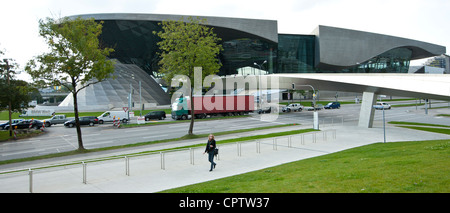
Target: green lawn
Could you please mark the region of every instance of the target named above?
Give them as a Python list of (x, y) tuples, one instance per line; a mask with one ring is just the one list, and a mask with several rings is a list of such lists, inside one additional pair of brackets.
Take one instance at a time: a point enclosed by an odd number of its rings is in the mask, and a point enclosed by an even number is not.
[(377, 143), (326, 155), (298, 161), (239, 175), (164, 191), (174, 193), (322, 193), (430, 193), (434, 192), (441, 193), (450, 193), (450, 140), (436, 140), (436, 141)]

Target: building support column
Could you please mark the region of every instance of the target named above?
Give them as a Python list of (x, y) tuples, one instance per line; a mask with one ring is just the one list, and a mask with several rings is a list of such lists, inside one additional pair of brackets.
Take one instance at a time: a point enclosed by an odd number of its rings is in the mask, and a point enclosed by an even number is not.
[(376, 94), (372, 92), (364, 92), (363, 94), (360, 112), (358, 127), (359, 126), (361, 127), (372, 128), (374, 118), (375, 110), (372, 106), (376, 104)]

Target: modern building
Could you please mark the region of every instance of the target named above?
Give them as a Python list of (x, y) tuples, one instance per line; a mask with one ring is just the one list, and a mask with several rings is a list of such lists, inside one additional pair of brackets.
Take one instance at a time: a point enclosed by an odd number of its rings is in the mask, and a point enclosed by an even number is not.
[[(292, 82), (299, 85), (312, 84), (317, 88), (324, 90), (352, 92), (370, 92), (374, 94), (399, 95), (424, 98), (430, 97), (450, 100), (450, 82), (446, 76), (440, 86), (449, 87), (438, 92), (432, 88), (428, 94), (428, 88), (424, 89), (418, 84), (415, 88), (401, 87), (397, 84), (389, 85), (377, 81), (391, 82), (384, 79), (404, 79), (409, 79), (413, 74), (408, 74), (410, 61), (446, 54), (446, 47), (434, 44), (400, 37), (320, 25), (308, 35), (288, 34), (278, 34), (277, 20), (269, 20), (199, 16), (206, 19), (207, 23), (222, 40), (223, 51), (219, 57), (222, 65), (218, 76), (265, 74), (280, 78), (280, 86), (287, 89), (291, 88)], [(100, 37), (102, 45), (114, 47), (115, 51), (111, 56), (122, 64), (136, 66), (134, 70), (139, 69), (151, 76), (144, 81), (155, 81), (159, 76), (158, 71), (157, 42), (161, 39), (152, 32), (161, 30), (160, 22), (164, 20), (179, 20), (184, 16), (178, 15), (144, 14), (113, 13), (115, 14), (94, 14), (80, 15), (71, 17), (93, 18), (98, 21), (103, 21), (103, 31)], [(145, 99), (144, 103), (169, 104), (169, 98), (163, 91), (153, 87), (146, 87), (148, 94), (154, 94)], [(127, 103), (122, 101), (107, 103), (111, 98), (100, 101), (112, 107), (121, 107)], [(123, 81), (120, 86), (112, 89), (129, 91), (129, 82)], [(105, 81), (112, 85), (120, 79)], [(96, 96), (93, 92), (85, 92), (86, 96)], [(417, 83), (417, 75), (410, 82)], [(132, 84), (134, 91), (138, 90), (136, 84)], [(137, 100), (138, 94), (134, 93), (133, 100)], [(97, 86), (95, 90), (105, 88)], [(92, 100), (92, 97), (86, 97), (86, 100)], [(103, 93), (107, 96), (113, 93)]]
[(450, 56), (443, 54), (444, 55), (437, 56), (427, 60), (425, 63), (425, 66), (428, 66), (438, 68), (443, 68), (445, 69), (444, 73), (449, 74), (450, 74)]

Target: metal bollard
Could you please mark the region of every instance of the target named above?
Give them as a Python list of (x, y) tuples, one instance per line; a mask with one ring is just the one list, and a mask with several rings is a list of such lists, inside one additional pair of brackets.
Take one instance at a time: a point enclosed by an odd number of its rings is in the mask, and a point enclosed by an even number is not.
[(161, 169), (164, 170), (165, 170), (165, 161), (164, 157), (165, 153), (164, 152), (160, 152), (161, 162)]
[(190, 152), (190, 164), (194, 165), (194, 150), (191, 148), (189, 148)]
[(256, 153), (259, 153), (257, 154), (261, 153), (260, 148), (260, 141), (258, 141), (260, 140), (256, 141)]
[(273, 141), (273, 150), (277, 150), (277, 138), (274, 138)]
[(125, 174), (128, 176), (130, 176), (129, 160), (129, 159), (126, 155), (124, 158), (125, 158)]
[[(216, 160), (220, 160), (220, 152), (221, 154), (220, 150), (216, 156)], [(215, 147), (218, 149), (219, 149), (219, 147)]]
[(316, 143), (316, 132), (314, 132), (312, 136), (313, 136), (312, 141), (313, 139), (313, 143)]
[(29, 168), (29, 192), (32, 193), (33, 193), (33, 170), (32, 172), (31, 168)]
[(83, 171), (83, 183), (86, 184), (87, 182), (86, 165), (88, 165), (83, 162), (85, 161), (82, 161)]
[(237, 142), (236, 144), (237, 146), (237, 156), (241, 156), (241, 143)]

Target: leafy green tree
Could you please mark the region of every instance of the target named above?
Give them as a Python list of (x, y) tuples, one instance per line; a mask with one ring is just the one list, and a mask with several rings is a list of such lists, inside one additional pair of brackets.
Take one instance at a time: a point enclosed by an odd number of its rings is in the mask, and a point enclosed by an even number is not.
[[(14, 79), (16, 72), (15, 70), (19, 67), (18, 66), (13, 59), (4, 58), (0, 60), (0, 111), (4, 110), (8, 110), (9, 114), (9, 123), (11, 124), (12, 119), (11, 112), (20, 112), (24, 109), (28, 108), (28, 104), (31, 100), (29, 93), (36, 89), (24, 81)], [(9, 135), (12, 136), (13, 129), (9, 127)], [(4, 54), (4, 52), (0, 50), (0, 56)]]
[[(158, 44), (160, 50), (161, 50), (159, 63), (160, 67), (159, 71), (163, 76), (164, 80), (171, 85), (172, 78), (177, 75), (186, 75), (190, 80), (190, 82), (194, 82), (194, 67), (201, 67), (202, 71), (201, 82), (208, 75), (214, 74), (218, 72), (221, 66), (218, 55), (223, 48), (218, 42), (222, 40), (217, 37), (212, 28), (206, 26), (207, 22), (206, 19), (188, 17), (186, 21), (182, 18), (177, 21), (170, 20), (161, 22), (162, 31), (158, 32), (154, 32), (162, 39)], [(194, 102), (191, 100), (191, 120), (188, 132), (189, 136), (193, 134), (194, 118)], [(189, 99), (192, 100), (193, 89), (190, 89)]]
[(72, 93), (77, 134), (78, 140), (79, 150), (84, 150), (79, 119), (77, 99), (77, 95), (80, 90), (111, 77), (114, 72), (114, 65), (113, 61), (107, 59), (110, 53), (114, 51), (113, 48), (101, 47), (98, 37), (102, 31), (102, 22), (98, 23), (93, 19), (83, 19), (79, 17), (75, 19), (63, 18), (57, 20), (50, 18), (39, 21), (39, 33), (45, 40), (49, 47), (50, 52), (37, 56), (28, 62), (26, 70), (32, 77), (36, 81), (40, 82), (44, 86), (64, 86)]

